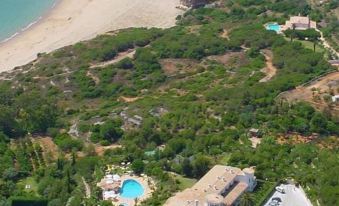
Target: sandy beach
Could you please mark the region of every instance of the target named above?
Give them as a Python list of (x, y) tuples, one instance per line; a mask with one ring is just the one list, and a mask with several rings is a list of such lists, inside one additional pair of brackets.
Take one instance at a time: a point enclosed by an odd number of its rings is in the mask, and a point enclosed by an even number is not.
[(36, 58), (38, 53), (49, 52), (62, 47), (93, 38), (99, 34), (118, 29), (133, 27), (156, 27), (165, 28), (175, 25), (175, 17), (183, 12), (175, 7), (179, 5), (179, 0), (60, 0), (58, 4), (38, 23), (31, 28), (7, 42), (0, 44), (0, 72), (7, 71), (30, 62)]

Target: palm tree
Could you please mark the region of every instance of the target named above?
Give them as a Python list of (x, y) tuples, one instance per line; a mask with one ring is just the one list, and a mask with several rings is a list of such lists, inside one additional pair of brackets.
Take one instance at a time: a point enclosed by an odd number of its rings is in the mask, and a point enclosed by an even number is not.
[(139, 199), (137, 198), (135, 198), (134, 201), (135, 205), (139, 205), (138, 204)]
[(253, 195), (247, 192), (243, 194), (240, 199), (240, 206), (254, 206), (255, 204), (254, 198)]
[(318, 39), (316, 38), (314, 39), (313, 40), (313, 49), (315, 53), (316, 51), (316, 46), (318, 42)]
[(295, 32), (296, 26), (293, 22), (292, 26), (292, 30), (290, 38), (291, 38), (291, 42), (292, 42), (295, 35)]

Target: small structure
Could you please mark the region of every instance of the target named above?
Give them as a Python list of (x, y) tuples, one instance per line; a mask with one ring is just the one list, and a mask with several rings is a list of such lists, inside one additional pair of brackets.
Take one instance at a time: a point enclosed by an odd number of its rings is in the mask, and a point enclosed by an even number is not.
[(103, 196), (103, 200), (112, 200), (116, 199), (119, 193), (120, 187), (121, 187), (121, 183), (120, 176), (116, 175), (111, 175), (109, 174), (105, 176), (97, 185), (99, 187), (103, 190), (102, 194)]
[(260, 135), (260, 130), (255, 128), (251, 128), (249, 131), (249, 135), (252, 137), (259, 137)]
[(194, 8), (206, 5), (208, 2), (208, 0), (180, 0), (180, 4), (186, 7), (190, 8)]
[(332, 96), (332, 102), (337, 103), (335, 102), (339, 102), (339, 95), (334, 95), (336, 96)]
[(143, 118), (137, 115), (132, 116), (134, 117), (128, 118), (127, 117), (127, 122), (130, 124), (138, 127), (141, 126), (143, 119)]
[(133, 117), (129, 117), (129, 116), (126, 111), (129, 108), (124, 108), (124, 110), (120, 113), (120, 117), (123, 119), (124, 123), (124, 124), (122, 128), (122, 129), (126, 130), (125, 129), (129, 128), (140, 127), (142, 125), (143, 119), (142, 117), (138, 115), (134, 115)]
[(169, 112), (168, 111), (168, 110), (162, 107), (158, 107), (156, 108), (152, 109), (148, 112), (153, 116), (156, 117), (160, 117)]
[(317, 28), (317, 24), (315, 21), (311, 21), (309, 17), (307, 15), (306, 17), (302, 16), (298, 15), (300, 16), (296, 16), (290, 17), (290, 20), (286, 21), (285, 25), (282, 26), (282, 30), (294, 29), (299, 30), (315, 29)]
[(164, 205), (167, 206), (225, 206), (238, 205), (240, 196), (247, 191), (252, 192), (256, 185), (256, 178), (254, 175), (254, 168), (246, 168), (242, 170), (238, 168), (228, 166), (216, 165), (203, 177), (191, 188), (185, 190), (168, 199)]
[(339, 66), (339, 60), (338, 59), (336, 60), (329, 60), (328, 62), (333, 66)]

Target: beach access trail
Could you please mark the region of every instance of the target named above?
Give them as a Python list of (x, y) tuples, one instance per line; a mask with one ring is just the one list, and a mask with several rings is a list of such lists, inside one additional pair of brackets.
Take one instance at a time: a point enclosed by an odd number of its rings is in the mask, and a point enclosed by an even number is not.
[(54, 50), (65, 46), (74, 44), (80, 41), (91, 39), (100, 34), (114, 30), (132, 27), (153, 27), (166, 28), (175, 25), (175, 18), (184, 12), (176, 8), (180, 4), (180, 0), (59, 0), (59, 2), (43, 19), (26, 31), (5, 43), (0, 44), (0, 72), (11, 70), (15, 67), (26, 64), (36, 59), (38, 53), (50, 52)]

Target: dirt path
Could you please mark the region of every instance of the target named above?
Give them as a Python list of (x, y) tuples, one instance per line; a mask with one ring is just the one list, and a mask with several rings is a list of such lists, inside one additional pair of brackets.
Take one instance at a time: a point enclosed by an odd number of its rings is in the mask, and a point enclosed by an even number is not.
[(276, 74), (277, 73), (277, 69), (273, 64), (273, 56), (272, 51), (268, 50), (263, 50), (262, 53), (265, 57), (266, 61), (266, 67), (261, 70), (261, 72), (265, 73), (267, 75), (258, 82), (267, 82), (273, 78)]
[(90, 68), (101, 68), (117, 63), (122, 60), (126, 58), (133, 58), (135, 53), (136, 53), (136, 49), (132, 49), (128, 50), (129, 51), (119, 53), (114, 59), (108, 61), (102, 62), (95, 64), (91, 65)]
[(321, 35), (320, 40), (325, 48), (327, 49), (333, 54), (335, 59), (339, 58), (339, 52), (336, 51), (327, 41), (324, 37), (323, 33), (321, 32), (323, 31), (321, 31), (317, 29), (317, 30), (320, 34)]
[(122, 148), (122, 146), (117, 144), (115, 144), (107, 146), (95, 145), (95, 151), (98, 156), (103, 156), (106, 150), (121, 148)]
[(230, 39), (229, 36), (229, 31), (225, 29), (224, 29), (220, 36), (225, 39), (229, 40)]
[(92, 73), (91, 72), (89, 69), (86, 74), (86, 76), (92, 79), (95, 83), (97, 86), (100, 82), (100, 79)]
[(35, 138), (31, 138), (31, 141), (40, 145), (43, 151), (43, 156), (44, 160), (46, 163), (50, 162), (50, 158), (54, 159), (54, 160), (58, 158), (59, 154), (59, 150), (57, 146), (53, 141), (51, 137), (33, 137)]
[(139, 97), (128, 97), (122, 96), (118, 98), (118, 100), (123, 102), (130, 103), (137, 101), (137, 100), (141, 98)]
[(82, 181), (85, 187), (85, 191), (86, 197), (87, 199), (91, 197), (91, 191), (90, 187), (86, 181), (84, 177), (80, 177), (82, 178)]

